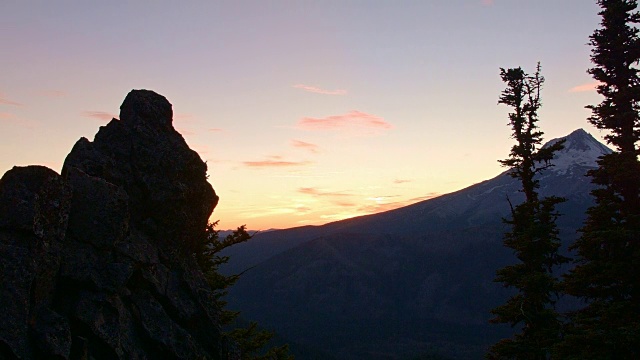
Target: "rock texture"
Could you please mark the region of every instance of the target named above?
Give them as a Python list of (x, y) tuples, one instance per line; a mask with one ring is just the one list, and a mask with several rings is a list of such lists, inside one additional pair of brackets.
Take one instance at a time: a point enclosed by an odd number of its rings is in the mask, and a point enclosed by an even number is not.
[(202, 238), (206, 223), (219, 198), (206, 180), (206, 165), (172, 126), (172, 106), (164, 97), (148, 90), (134, 90), (128, 94), (121, 107), (120, 120), (114, 119), (97, 133), (93, 142), (81, 137), (66, 159), (61, 175), (43, 166), (14, 167), (0, 179), (0, 307), (3, 311), (0, 327), (0, 359), (153, 359), (164, 358), (187, 359), (232, 359), (239, 358), (231, 342), (222, 335), (214, 295), (192, 257), (194, 243)]

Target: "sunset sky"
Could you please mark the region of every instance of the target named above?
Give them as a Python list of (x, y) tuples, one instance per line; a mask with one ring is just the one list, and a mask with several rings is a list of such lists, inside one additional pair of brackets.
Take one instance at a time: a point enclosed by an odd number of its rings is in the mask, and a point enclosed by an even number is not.
[(209, 165), (210, 180), (221, 199), (211, 219), (221, 219), (221, 229), (247, 224), (250, 229), (280, 228), (322, 223), (391, 209), (472, 185), (504, 171), (496, 161), (506, 157), (512, 144), (505, 107), (496, 105), (502, 86), (498, 68), (520, 66), (531, 73), (539, 60), (546, 80), (540, 125), (547, 139), (563, 136), (580, 127), (601, 139), (602, 135), (585, 121), (590, 112), (583, 107), (600, 101), (586, 68), (590, 67), (588, 37), (599, 24), (598, 7), (590, 0), (445, 0), (205, 1), (59, 1), (1, 0), (0, 7), (0, 170), (3, 174), (14, 165), (44, 164), (59, 172), (66, 155), (81, 136), (92, 140), (99, 127), (118, 115), (121, 102), (131, 89), (151, 89), (165, 96), (174, 106), (174, 126)]

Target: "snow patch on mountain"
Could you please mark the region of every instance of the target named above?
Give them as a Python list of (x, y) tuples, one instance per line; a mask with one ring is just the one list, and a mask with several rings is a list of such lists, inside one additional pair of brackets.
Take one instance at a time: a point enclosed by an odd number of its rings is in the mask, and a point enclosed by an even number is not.
[(558, 175), (566, 175), (575, 165), (594, 168), (597, 167), (597, 161), (599, 157), (610, 153), (613, 151), (596, 140), (594, 137), (582, 129), (578, 129), (565, 137), (549, 141), (544, 147), (548, 146), (560, 140), (565, 139), (564, 148), (556, 153), (552, 162), (554, 166), (550, 169)]

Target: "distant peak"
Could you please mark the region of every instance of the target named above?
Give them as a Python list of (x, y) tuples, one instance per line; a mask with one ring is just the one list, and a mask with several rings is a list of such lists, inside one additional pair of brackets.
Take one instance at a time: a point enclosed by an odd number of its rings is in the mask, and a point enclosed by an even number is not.
[(588, 142), (592, 142), (599, 143), (599, 141), (595, 139), (592, 135), (580, 127), (579, 129), (575, 130), (568, 135), (564, 137), (567, 141), (572, 140)]
[(566, 135), (567, 138), (572, 137), (592, 137), (591, 135), (582, 128), (579, 128), (570, 133), (567, 137)]
[(596, 150), (600, 153), (598, 156), (610, 153), (611, 150), (597, 140), (590, 134), (581, 128), (572, 132), (567, 136), (551, 140), (544, 146), (547, 146), (561, 140), (565, 140), (563, 152), (570, 151), (585, 151)]
[(561, 140), (565, 140), (564, 148), (557, 152), (552, 162), (555, 166), (551, 169), (556, 172), (565, 173), (571, 167), (577, 165), (581, 166), (596, 167), (598, 158), (612, 152), (608, 147), (601, 143), (585, 130), (581, 128), (572, 132), (567, 136), (551, 140), (544, 145), (545, 147), (555, 143)]

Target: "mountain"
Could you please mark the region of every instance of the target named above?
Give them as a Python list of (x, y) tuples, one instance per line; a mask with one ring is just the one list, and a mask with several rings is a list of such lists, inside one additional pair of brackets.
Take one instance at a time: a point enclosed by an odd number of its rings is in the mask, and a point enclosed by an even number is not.
[[(330, 350), (339, 359), (408, 359), (423, 356), (439, 356), (463, 359), (481, 358), (485, 348), (509, 332), (508, 328), (488, 324), (489, 310), (504, 302), (509, 292), (493, 281), (496, 269), (516, 261), (511, 252), (502, 246), (502, 236), (507, 229), (501, 219), (509, 215), (509, 201), (515, 205), (523, 200), (518, 182), (505, 172), (496, 177), (456, 192), (387, 212), (339, 221), (321, 226), (308, 226), (259, 234), (251, 241), (230, 251), (232, 262), (227, 271), (251, 269), (244, 274), (228, 295), (229, 307), (242, 311), (243, 315), (257, 320), (295, 342)], [(553, 160), (555, 166), (540, 174), (541, 196), (558, 195), (568, 199), (557, 208), (561, 214), (558, 224), (565, 248), (576, 238), (576, 231), (582, 224), (585, 211), (593, 202), (589, 194), (593, 187), (585, 173), (595, 167), (597, 158), (611, 151), (580, 128), (566, 137), (565, 147)]]

